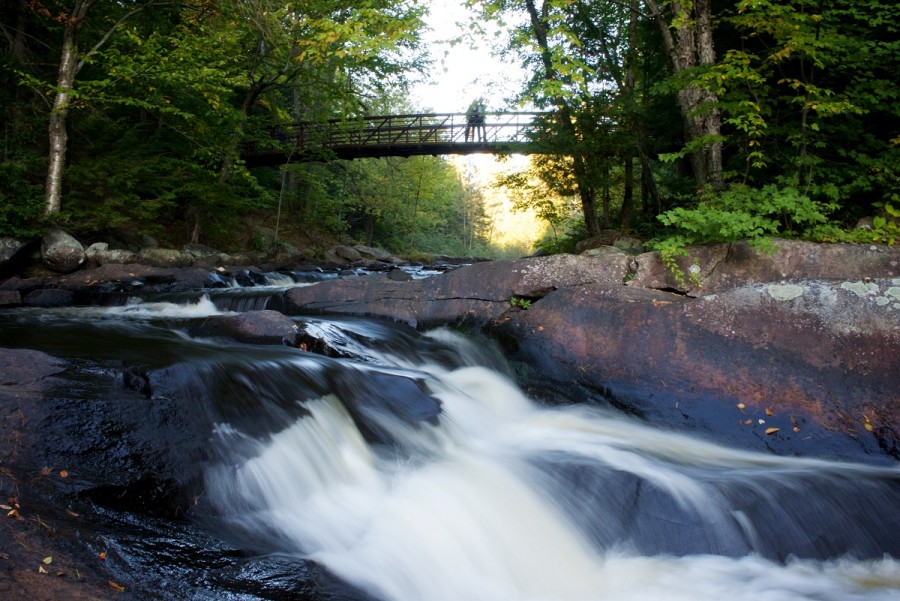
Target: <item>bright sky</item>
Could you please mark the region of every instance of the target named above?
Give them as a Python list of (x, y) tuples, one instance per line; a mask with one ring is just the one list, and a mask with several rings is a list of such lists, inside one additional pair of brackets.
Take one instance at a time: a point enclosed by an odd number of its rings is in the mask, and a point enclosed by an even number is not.
[(431, 54), (435, 62), (434, 71), (430, 82), (418, 84), (413, 89), (413, 102), (422, 109), (432, 109), (436, 112), (464, 112), (472, 100), (480, 96), (484, 98), (489, 111), (511, 109), (505, 99), (516, 93), (523, 76), (518, 64), (502, 62), (491, 54), (490, 39), (475, 40), (475, 47), (467, 41), (451, 46), (449, 40), (460, 36), (467, 31), (468, 24), (473, 17), (464, 4), (464, 0), (430, 0), (426, 22), (432, 30), (425, 35), (425, 41), (431, 48)]
[[(438, 112), (464, 112), (473, 100), (482, 96), (489, 111), (516, 110), (505, 100), (516, 94), (521, 87), (523, 72), (517, 64), (504, 62), (492, 55), (490, 45), (495, 35), (479, 40), (468, 40), (452, 46), (448, 41), (466, 34), (472, 15), (465, 7), (465, 0), (430, 0), (426, 22), (432, 30), (423, 37), (436, 64), (430, 81), (415, 85), (412, 90), (412, 101), (416, 109)], [(528, 249), (544, 228), (531, 212), (515, 212), (511, 210), (512, 201), (505, 191), (492, 187), (493, 180), (502, 172), (523, 169), (527, 166), (527, 157), (515, 155), (505, 162), (498, 161), (491, 155), (454, 156), (450, 159), (459, 172), (476, 183), (485, 195), (486, 208), (494, 223), (491, 241), (502, 246)]]

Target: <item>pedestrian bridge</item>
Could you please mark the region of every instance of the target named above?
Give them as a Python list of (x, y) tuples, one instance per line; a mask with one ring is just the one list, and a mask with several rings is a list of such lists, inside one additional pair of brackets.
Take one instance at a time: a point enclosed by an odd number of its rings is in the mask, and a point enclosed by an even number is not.
[(299, 123), (292, 126), (269, 130), (266, 137), (243, 146), (242, 156), (248, 167), (274, 166), (286, 163), (374, 157), (430, 155), (505, 154), (527, 154), (540, 152), (530, 140), (529, 134), (538, 129), (538, 118), (548, 114), (537, 112), (496, 112), (485, 114), (483, 126), (468, 124), (466, 113), (439, 113), (375, 116), (366, 116), (351, 120), (346, 119), (315, 123)]

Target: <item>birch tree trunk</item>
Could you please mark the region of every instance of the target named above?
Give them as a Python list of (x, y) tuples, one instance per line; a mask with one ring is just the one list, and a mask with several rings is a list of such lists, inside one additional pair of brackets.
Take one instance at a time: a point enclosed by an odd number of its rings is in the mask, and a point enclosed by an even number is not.
[(71, 102), (72, 88), (79, 66), (78, 37), (88, 12), (96, 0), (77, 0), (74, 9), (64, 22), (63, 41), (54, 99), (49, 121), (49, 155), (46, 185), (45, 215), (50, 216), (59, 212), (61, 204), (63, 177), (67, 148), (67, 119)]
[(125, 13), (113, 24), (92, 48), (82, 56), (79, 51), (79, 36), (89, 12), (97, 0), (76, 0), (73, 9), (70, 14), (60, 13), (55, 19), (63, 23), (63, 40), (56, 86), (49, 121), (49, 151), (46, 187), (45, 215), (51, 216), (59, 212), (61, 205), (63, 178), (67, 149), (67, 121), (73, 93), (75, 78), (84, 65), (86, 60), (100, 50), (127, 19), (157, 3), (157, 0), (149, 0)]

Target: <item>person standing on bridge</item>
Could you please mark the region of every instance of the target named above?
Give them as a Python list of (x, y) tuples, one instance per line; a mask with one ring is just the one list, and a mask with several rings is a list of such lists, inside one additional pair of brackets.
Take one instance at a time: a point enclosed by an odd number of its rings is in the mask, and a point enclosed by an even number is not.
[(465, 132), (465, 141), (468, 142), (470, 138), (474, 141), (482, 142), (486, 141), (485, 122), (485, 109), (483, 100), (480, 97), (471, 103), (466, 113), (467, 120), (467, 124)]

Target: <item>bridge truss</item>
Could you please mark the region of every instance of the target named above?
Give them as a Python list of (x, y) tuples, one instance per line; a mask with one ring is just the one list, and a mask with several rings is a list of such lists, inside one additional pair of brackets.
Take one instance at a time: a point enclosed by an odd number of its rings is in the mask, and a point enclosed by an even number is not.
[(318, 160), (397, 156), (468, 154), (482, 153), (493, 154), (533, 153), (537, 152), (527, 135), (537, 129), (536, 119), (547, 113), (529, 112), (495, 112), (485, 114), (484, 123), (480, 128), (469, 123), (464, 113), (452, 113), (367, 116), (350, 121), (334, 120), (322, 123), (301, 123), (269, 132), (270, 139), (245, 146), (243, 157), (249, 167), (273, 166), (286, 163)]

